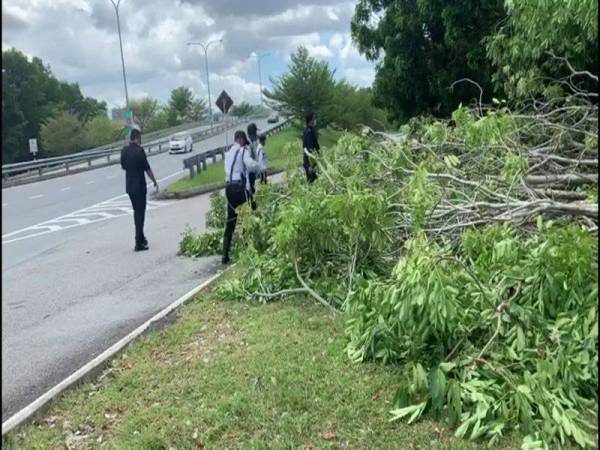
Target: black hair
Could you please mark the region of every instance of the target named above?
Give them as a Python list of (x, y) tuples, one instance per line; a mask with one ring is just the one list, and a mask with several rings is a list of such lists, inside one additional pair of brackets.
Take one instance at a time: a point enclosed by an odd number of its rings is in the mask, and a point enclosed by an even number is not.
[(255, 123), (250, 123), (247, 128), (248, 137), (252, 140), (256, 140), (257, 136), (257, 127)]
[(248, 138), (247, 140), (246, 134), (243, 130), (239, 130), (235, 132), (234, 136), (234, 140), (237, 141), (241, 138), (243, 138), (246, 144), (248, 143)]
[(141, 139), (141, 131), (135, 128), (131, 130), (130, 135), (130, 141), (134, 141), (140, 139)]
[(307, 127), (312, 121), (313, 121), (315, 117), (315, 113), (313, 112), (309, 112), (305, 117)]
[(259, 139), (258, 137), (260, 143), (264, 145), (266, 141), (266, 135), (263, 134), (259, 136)]

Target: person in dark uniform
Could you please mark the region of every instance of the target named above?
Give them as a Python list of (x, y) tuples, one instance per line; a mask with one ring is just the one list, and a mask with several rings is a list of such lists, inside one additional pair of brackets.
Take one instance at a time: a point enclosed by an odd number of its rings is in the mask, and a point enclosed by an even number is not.
[(309, 157), (307, 153), (314, 154), (318, 154), (320, 150), (316, 128), (317, 120), (314, 113), (310, 113), (306, 115), (306, 127), (303, 134), (303, 164), (308, 182), (311, 183), (317, 179), (316, 167), (316, 163), (314, 159)]
[[(250, 157), (255, 160), (258, 158), (256, 152), (258, 141), (258, 131), (257, 127), (255, 123), (250, 123), (247, 128), (248, 145), (250, 153)], [(249, 197), (249, 201), (253, 210), (257, 209), (256, 208), (256, 204), (254, 200), (256, 178), (256, 174), (251, 171), (248, 175)]]
[(129, 145), (124, 147), (121, 152), (121, 167), (126, 173), (126, 193), (129, 195), (134, 213), (135, 235), (135, 251), (148, 250), (148, 242), (143, 232), (145, 216), (147, 192), (145, 174), (146, 172), (150, 178), (158, 192), (158, 184), (148, 162), (144, 149), (141, 146), (141, 131), (136, 128), (132, 128), (130, 136), (130, 141)]
[(226, 185), (227, 213), (227, 219), (224, 234), (222, 264), (226, 264), (230, 261), (229, 254), (231, 243), (237, 220), (237, 214), (236, 209), (241, 205), (248, 200), (249, 193), (246, 188), (246, 184), (250, 173), (255, 173), (259, 168), (258, 163), (251, 157), (247, 139), (244, 131), (239, 130), (235, 132), (234, 137), (235, 142), (225, 154), (224, 164)]

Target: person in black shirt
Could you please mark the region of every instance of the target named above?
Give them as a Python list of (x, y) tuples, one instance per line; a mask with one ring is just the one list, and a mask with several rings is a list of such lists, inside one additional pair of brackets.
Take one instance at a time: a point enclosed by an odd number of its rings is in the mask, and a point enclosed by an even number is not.
[(317, 177), (316, 170), (316, 163), (314, 159), (309, 157), (308, 153), (313, 154), (318, 154), (320, 149), (316, 128), (317, 120), (314, 113), (310, 113), (306, 115), (306, 127), (303, 134), (303, 164), (308, 182), (311, 183), (315, 181)]
[[(248, 144), (250, 152), (250, 157), (256, 161), (256, 152), (258, 141), (258, 129), (255, 123), (250, 123), (247, 128), (247, 135), (249, 143)], [(251, 207), (254, 211), (257, 208), (254, 198), (255, 191), (256, 174), (251, 171), (248, 175), (249, 192), (248, 196)]]
[(144, 225), (146, 205), (146, 198), (147, 192), (145, 174), (146, 172), (150, 178), (158, 192), (158, 184), (150, 167), (144, 150), (141, 146), (141, 133), (139, 129), (133, 128), (131, 132), (129, 145), (123, 148), (121, 152), (121, 167), (126, 173), (126, 192), (129, 196), (131, 201), (134, 213), (135, 235), (135, 251), (148, 250), (148, 242), (144, 235), (143, 229)]

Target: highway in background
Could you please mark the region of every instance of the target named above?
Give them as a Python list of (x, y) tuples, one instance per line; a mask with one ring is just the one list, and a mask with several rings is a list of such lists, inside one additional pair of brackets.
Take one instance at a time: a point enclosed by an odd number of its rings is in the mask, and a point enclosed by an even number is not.
[[(177, 201), (157, 201), (152, 199), (153, 188), (149, 187), (149, 207), (146, 218), (146, 231), (150, 244), (149, 252), (133, 253), (134, 229), (129, 200), (125, 193), (124, 173), (119, 164), (76, 174), (4, 189), (2, 193), (2, 383), (2, 416), (4, 420), (107, 348), (167, 305), (199, 284), (217, 270), (220, 261), (216, 257), (193, 260), (177, 256), (180, 235), (187, 224), (204, 230), (204, 216), (209, 207), (208, 195)], [(192, 154), (174, 155), (164, 153), (149, 157), (149, 161), (162, 189), (184, 175), (182, 160)], [(194, 152), (202, 152), (225, 144), (225, 133), (194, 144)], [(254, 121), (264, 130), (270, 128), (264, 119)], [(228, 132), (228, 143), (232, 143), (233, 129)], [(245, 123), (235, 128), (246, 129)]]

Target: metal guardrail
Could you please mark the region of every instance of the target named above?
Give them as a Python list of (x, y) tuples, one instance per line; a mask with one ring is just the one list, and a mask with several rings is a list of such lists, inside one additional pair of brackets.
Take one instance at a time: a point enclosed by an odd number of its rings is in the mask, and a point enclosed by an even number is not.
[[(7, 180), (11, 176), (37, 171), (37, 176), (41, 177), (48, 169), (64, 168), (67, 174), (69, 174), (74, 165), (87, 162), (89, 167), (92, 167), (92, 161), (106, 157), (106, 163), (111, 163), (111, 157), (116, 153), (120, 154), (123, 144), (116, 144), (111, 144), (105, 149), (90, 150), (64, 156), (53, 157), (27, 162), (8, 164), (2, 166), (2, 176), (3, 180)], [(218, 134), (234, 126), (239, 123), (248, 121), (251, 118), (245, 117), (240, 117), (229, 123), (217, 125), (211, 129), (207, 129), (196, 133), (192, 133), (192, 138), (195, 142), (199, 137), (207, 137)], [(163, 146), (169, 142), (170, 136), (163, 139), (157, 140), (148, 145), (144, 146), (148, 154), (159, 153), (164, 151)]]
[[(217, 160), (217, 156), (220, 156), (223, 161), (225, 153), (228, 149), (227, 145), (213, 149), (208, 150), (199, 154), (193, 155), (183, 160), (183, 168), (189, 170), (190, 178), (193, 178), (203, 170), (207, 170), (207, 159), (211, 158), (214, 164)], [(261, 134), (267, 135), (267, 137), (279, 131), (285, 127), (291, 124), (291, 118), (289, 118), (272, 128)]]

